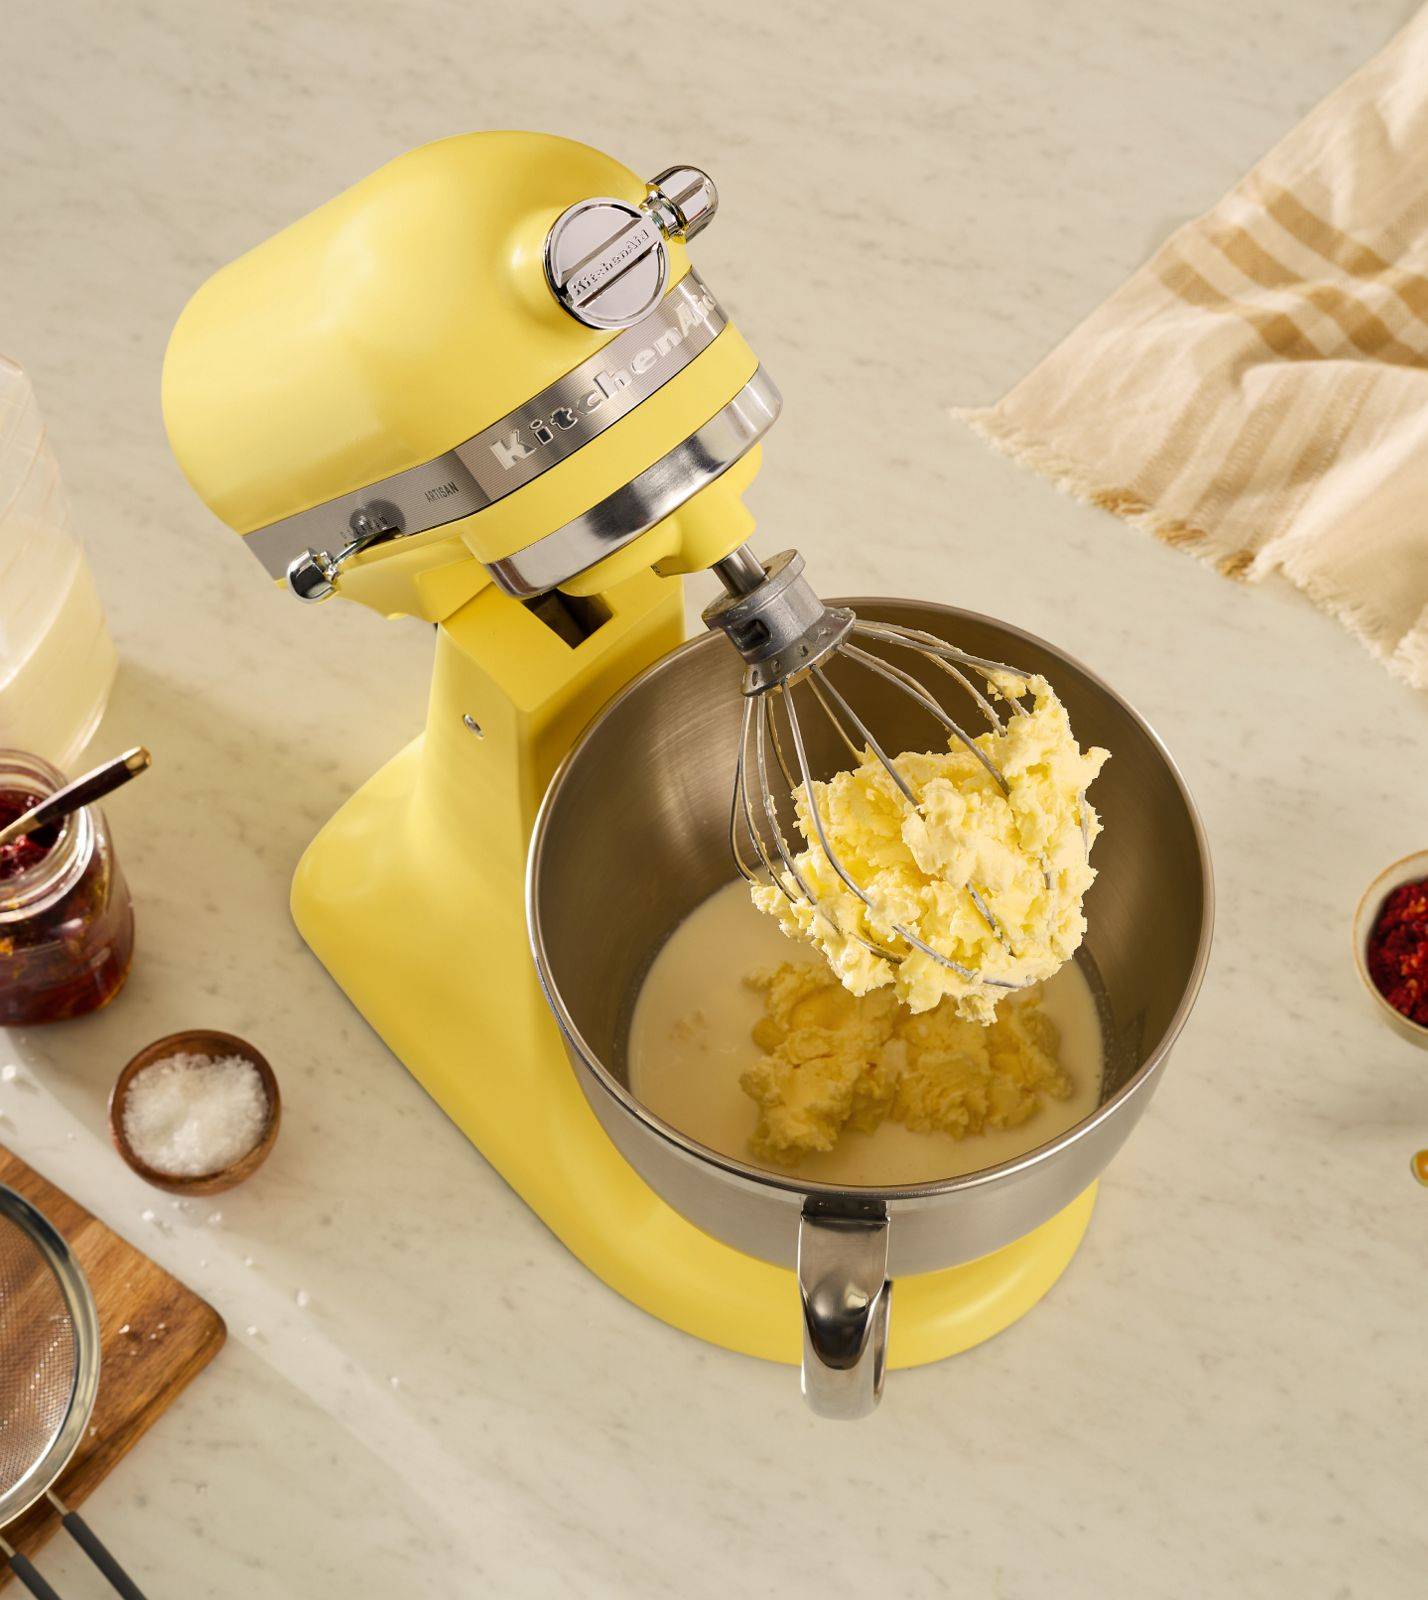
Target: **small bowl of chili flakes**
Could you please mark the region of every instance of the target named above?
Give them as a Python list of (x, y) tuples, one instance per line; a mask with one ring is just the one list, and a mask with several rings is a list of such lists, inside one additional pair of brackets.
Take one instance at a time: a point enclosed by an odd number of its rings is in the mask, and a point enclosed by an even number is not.
[(1399, 860), (1380, 873), (1366, 889), (1354, 916), (1354, 946), (1357, 968), (1365, 986), (1387, 1021), (1402, 1036), (1428, 1048), (1428, 851), (1420, 851)]

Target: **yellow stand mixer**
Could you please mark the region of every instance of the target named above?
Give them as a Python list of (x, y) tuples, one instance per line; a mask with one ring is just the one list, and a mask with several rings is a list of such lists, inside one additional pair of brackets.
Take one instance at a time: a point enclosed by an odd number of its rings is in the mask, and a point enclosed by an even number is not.
[[(163, 401), (172, 446), (196, 492), (302, 600), (342, 597), (437, 625), (435, 669), (425, 730), (346, 802), (304, 853), (292, 889), (292, 913), (304, 939), (393, 1052), (569, 1249), (619, 1293), (674, 1326), (731, 1349), (796, 1364), (802, 1337), (793, 1273), (718, 1242), (660, 1199), (610, 1143), (578, 1087), (532, 966), (522, 900), (528, 840), (548, 780), (582, 729), (621, 687), (684, 638), (681, 575), (725, 563), (753, 526), (742, 500), (781, 400), (752, 352), (689, 264), (685, 243), (713, 217), (716, 191), (702, 172), (676, 167), (647, 184), (603, 154), (564, 139), (523, 133), (481, 133), (444, 140), (396, 160), (214, 275), (184, 309), (166, 356)], [(1089, 1218), (1094, 1184), (1051, 1220), (981, 1260), (900, 1280), (889, 1363), (910, 1366), (960, 1351), (1002, 1329), (1040, 1299), (1071, 1259)]]

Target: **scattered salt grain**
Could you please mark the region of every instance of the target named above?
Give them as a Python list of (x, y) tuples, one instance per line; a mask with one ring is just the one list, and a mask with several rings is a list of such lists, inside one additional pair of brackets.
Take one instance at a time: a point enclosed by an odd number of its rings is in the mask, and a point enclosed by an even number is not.
[(389, 1379), (389, 1384), (393, 1390), (399, 1389), (401, 1384), (400, 1376), (392, 1375)]
[(255, 1264), (255, 1259), (251, 1256), (245, 1256), (243, 1259), (243, 1264), (245, 1268), (252, 1268)]
[(256, 1337), (260, 1331), (256, 1325), (248, 1325), (246, 1332), (249, 1337)]
[(133, 1150), (144, 1163), (158, 1171), (174, 1176), (198, 1176), (221, 1171), (253, 1149), (261, 1139), (268, 1118), (268, 1103), (261, 1078), (252, 1062), (236, 1054), (217, 1058), (180, 1051), (145, 1067), (130, 1081), (125, 1101), (124, 1132)]
[(0, 1080), (7, 1082), (13, 1082), (19, 1077), (20, 1069), (16, 1063), (7, 1063), (0, 1070)]
[(310, 1303), (310, 1297), (308, 1293), (305, 1289), (298, 1289), (295, 1295), (295, 1303), (301, 1309), (307, 1308)]
[(213, 1211), (206, 1220), (210, 1226), (218, 1226), (222, 1224), (223, 1214), (221, 1211)]

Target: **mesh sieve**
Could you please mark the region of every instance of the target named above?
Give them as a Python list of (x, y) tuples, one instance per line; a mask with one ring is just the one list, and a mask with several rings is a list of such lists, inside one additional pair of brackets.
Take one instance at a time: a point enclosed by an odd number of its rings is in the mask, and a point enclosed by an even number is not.
[(97, 1388), (99, 1345), (97, 1318), (90, 1289), (61, 1236), (37, 1210), (13, 1191), (0, 1185), (0, 1527), (18, 1515), (43, 1494), (66, 1464), (86, 1428)]

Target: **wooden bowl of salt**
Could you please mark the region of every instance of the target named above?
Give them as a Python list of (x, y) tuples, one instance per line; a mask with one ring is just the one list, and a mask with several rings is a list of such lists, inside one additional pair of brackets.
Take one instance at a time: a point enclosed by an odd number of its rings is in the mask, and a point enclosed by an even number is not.
[(264, 1056), (240, 1037), (213, 1030), (187, 1030), (160, 1038), (139, 1051), (122, 1069), (111, 1093), (108, 1114), (112, 1140), (127, 1165), (150, 1185), (178, 1195), (212, 1195), (228, 1190), (248, 1179), (266, 1159), (276, 1139), (282, 1112), (277, 1079)]

